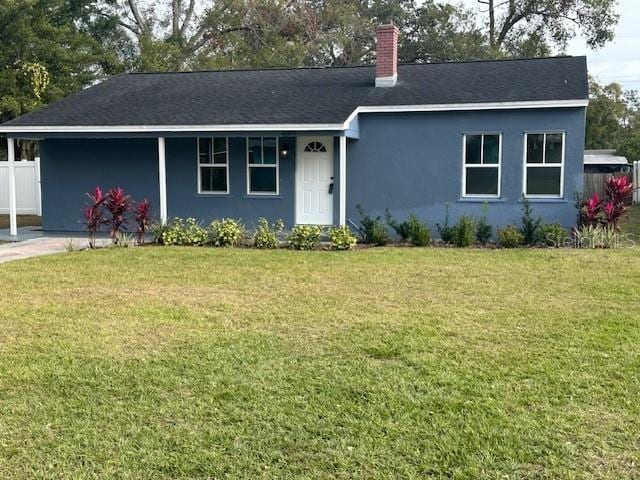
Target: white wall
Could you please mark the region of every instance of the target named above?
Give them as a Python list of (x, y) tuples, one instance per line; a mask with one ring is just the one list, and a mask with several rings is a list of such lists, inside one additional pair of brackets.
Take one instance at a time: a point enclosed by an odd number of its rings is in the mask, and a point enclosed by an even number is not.
[[(17, 214), (30, 214), (41, 215), (40, 192), (39, 157), (34, 161), (15, 161), (17, 205)], [(0, 214), (9, 214), (9, 197), (8, 162), (4, 161), (0, 163)]]

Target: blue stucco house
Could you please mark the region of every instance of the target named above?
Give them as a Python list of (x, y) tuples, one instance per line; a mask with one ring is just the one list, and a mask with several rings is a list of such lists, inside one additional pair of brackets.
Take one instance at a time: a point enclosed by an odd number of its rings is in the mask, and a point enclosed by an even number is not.
[(135, 199), (149, 198), (158, 218), (194, 217), (204, 222), (221, 217), (238, 217), (251, 227), (259, 217), (282, 218), (287, 226), (298, 224), (347, 224), (358, 219), (356, 205), (377, 216), (387, 209), (399, 220), (413, 212), (432, 225), (442, 221), (447, 203), (452, 221), (464, 213), (477, 215), (486, 201), (489, 221), (496, 226), (519, 221), (523, 194), (530, 199), (535, 210), (548, 221), (570, 226), (575, 222), (574, 193), (582, 190), (585, 111), (588, 100), (586, 61), (584, 57), (561, 57), (536, 59), (397, 65), (397, 29), (391, 25), (379, 27), (376, 66), (169, 73), (140, 73), (120, 75), (0, 126), (0, 132), (7, 134), (11, 148), (15, 137), (40, 140), (43, 214), (43, 229), (68, 232), (81, 229), (79, 219), (85, 193), (95, 187), (123, 186)]

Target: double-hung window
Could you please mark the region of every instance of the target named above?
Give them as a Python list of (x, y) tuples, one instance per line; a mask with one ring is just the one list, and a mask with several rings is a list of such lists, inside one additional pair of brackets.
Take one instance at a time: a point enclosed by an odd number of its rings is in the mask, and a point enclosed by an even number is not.
[(247, 188), (248, 194), (263, 195), (277, 195), (279, 192), (278, 171), (279, 167), (278, 150), (278, 141), (277, 137), (249, 137), (247, 140)]
[(228, 144), (228, 138), (223, 137), (217, 138), (198, 138), (198, 183), (199, 193), (206, 193), (225, 194), (229, 193), (229, 167)]
[(528, 197), (539, 197), (560, 198), (563, 194), (563, 173), (565, 140), (564, 133), (552, 133), (525, 133), (525, 160), (524, 183), (524, 194)]
[(486, 134), (464, 134), (463, 193), (463, 197), (500, 197), (501, 135), (496, 133)]

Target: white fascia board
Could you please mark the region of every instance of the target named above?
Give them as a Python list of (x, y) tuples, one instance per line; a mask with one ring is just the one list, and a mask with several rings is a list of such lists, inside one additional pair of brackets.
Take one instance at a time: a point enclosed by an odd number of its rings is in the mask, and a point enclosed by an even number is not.
[(354, 118), (361, 113), (393, 113), (418, 112), (470, 111), (487, 110), (524, 109), (553, 108), (568, 108), (585, 107), (589, 104), (587, 99), (571, 100), (536, 101), (504, 102), (468, 103), (446, 104), (409, 105), (373, 106), (359, 106), (348, 117), (344, 124), (345, 130)]
[(567, 108), (585, 107), (589, 104), (587, 99), (570, 100), (501, 102), (442, 104), (416, 105), (366, 106), (359, 106), (349, 115), (344, 123), (340, 124), (247, 124), (225, 125), (184, 125), (162, 126), (145, 125), (117, 126), (10, 126), (0, 127), (0, 133), (19, 133), (23, 132), (34, 133), (145, 133), (156, 132), (160, 133), (183, 132), (223, 132), (280, 131), (346, 131), (355, 117), (361, 113), (388, 113), (421, 112), (466, 111), (520, 109)]

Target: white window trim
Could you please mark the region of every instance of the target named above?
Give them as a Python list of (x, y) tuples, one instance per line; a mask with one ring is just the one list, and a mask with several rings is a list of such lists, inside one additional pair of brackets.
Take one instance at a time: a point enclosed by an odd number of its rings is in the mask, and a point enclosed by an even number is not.
[[(549, 130), (547, 131), (529, 131), (524, 133), (523, 158), (523, 184), (522, 189), (524, 197), (528, 199), (564, 199), (564, 188), (565, 178), (564, 180), (566, 145), (566, 132), (560, 131)], [(527, 177), (528, 167), (547, 168), (556, 168), (560, 167), (560, 191), (559, 195), (551, 194), (528, 194), (527, 189)], [(560, 164), (554, 163), (546, 164), (546, 136), (549, 134), (558, 134), (562, 135), (562, 156)], [(527, 160), (528, 135), (540, 135), (544, 135), (543, 144), (543, 163), (528, 163)]]
[[(279, 165), (280, 161), (279, 140), (279, 136), (252, 136), (250, 137), (246, 137), (246, 177), (247, 195), (260, 197), (261, 196), (279, 196), (279, 185), (280, 181), (279, 176)], [(275, 166), (272, 164), (249, 164), (249, 138), (261, 138), (261, 155), (264, 160), (264, 138), (276, 138), (276, 161)], [(276, 192), (252, 192), (250, 188), (250, 168), (275, 168), (276, 182)]]
[[(229, 158), (229, 138), (224, 136), (226, 143), (226, 162), (223, 164), (217, 164), (213, 163), (214, 153), (214, 137), (197, 137), (197, 188), (198, 194), (207, 195), (228, 195), (230, 191)], [(201, 175), (201, 167), (217, 167), (219, 168), (224, 167), (226, 171), (226, 190), (222, 191), (214, 191), (202, 190)], [(205, 164), (201, 163), (200, 150), (200, 139), (205, 139), (211, 141), (211, 163)]]
[[(493, 199), (501, 197), (501, 184), (502, 162), (502, 132), (467, 132), (462, 135), (462, 187), (461, 198), (481, 198)], [(466, 174), (467, 168), (498, 168), (497, 190), (497, 194), (493, 195), (489, 194), (466, 194)], [(478, 136), (478, 135), (482, 136), (481, 145), (481, 164), (466, 164), (466, 140), (467, 136)], [(498, 164), (484, 164), (484, 136), (499, 136), (499, 141)]]

